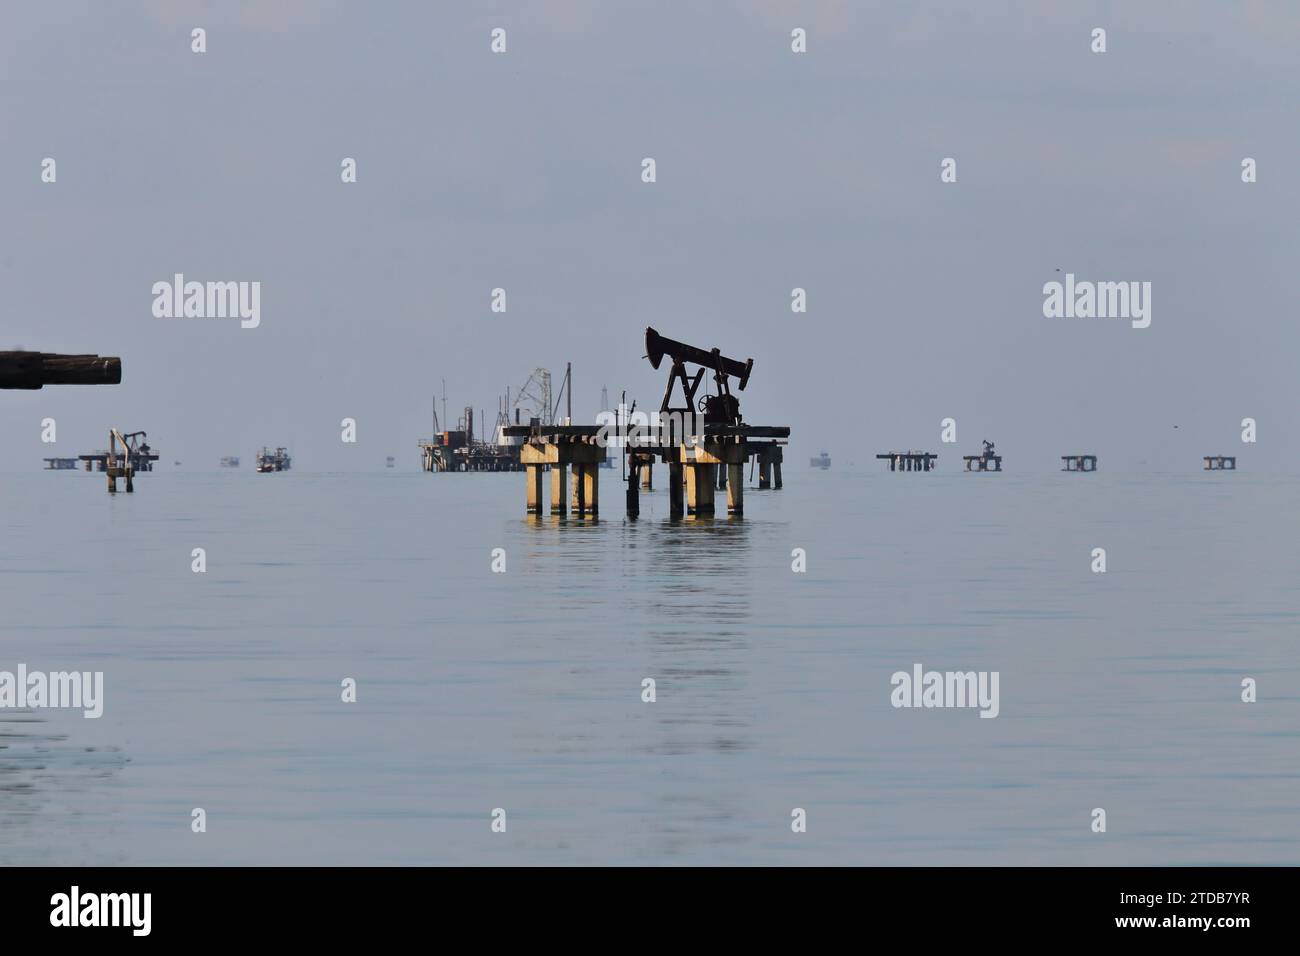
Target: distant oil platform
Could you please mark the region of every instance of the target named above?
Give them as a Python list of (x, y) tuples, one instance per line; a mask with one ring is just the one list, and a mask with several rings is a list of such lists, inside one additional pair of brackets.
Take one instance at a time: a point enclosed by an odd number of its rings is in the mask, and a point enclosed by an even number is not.
[[(159, 460), (159, 454), (146, 442), (147, 434), (143, 431), (122, 433), (115, 429), (110, 429), (109, 448), (78, 456), (86, 471), (107, 472), (113, 465), (115, 459), (123, 459), (132, 473), (149, 472), (153, 471), (153, 463)], [(116, 449), (118, 445), (122, 446), (120, 452)]]
[(966, 472), (1002, 472), (1002, 456), (996, 454), (993, 442), (984, 439), (982, 455), (963, 456)]
[(905, 452), (889, 452), (876, 455), (877, 459), (889, 461), (889, 471), (921, 471), (928, 472), (934, 469), (935, 463), (939, 456), (933, 453), (909, 451)]
[[(565, 423), (570, 422), (572, 414), (572, 364), (567, 362), (564, 378), (553, 394), (551, 371), (545, 368), (535, 368), (523, 385), (513, 393), (509, 387), (499, 400), (497, 417), (490, 437), (476, 436), (473, 406), (465, 407), (454, 429), (443, 430), (438, 413), (436, 397), (433, 404), (433, 437), (419, 442), (423, 472), (516, 472), (524, 469), (520, 454), (525, 438), (506, 432), (513, 425), (522, 425), (533, 426), (548, 427), (559, 422), (560, 402), (566, 403)], [(442, 418), (446, 419), (445, 381)], [(602, 398), (602, 405), (606, 406), (607, 398)]]

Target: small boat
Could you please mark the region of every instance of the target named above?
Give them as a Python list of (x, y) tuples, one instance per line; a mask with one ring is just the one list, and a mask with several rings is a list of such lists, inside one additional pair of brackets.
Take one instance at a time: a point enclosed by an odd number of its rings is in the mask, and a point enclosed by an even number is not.
[(279, 472), (289, 470), (291, 465), (291, 459), (285, 447), (277, 447), (274, 451), (265, 447), (256, 455), (256, 472), (261, 473)]
[(815, 468), (828, 469), (831, 465), (831, 459), (829, 455), (826, 451), (822, 451), (819, 456), (810, 459), (810, 465)]

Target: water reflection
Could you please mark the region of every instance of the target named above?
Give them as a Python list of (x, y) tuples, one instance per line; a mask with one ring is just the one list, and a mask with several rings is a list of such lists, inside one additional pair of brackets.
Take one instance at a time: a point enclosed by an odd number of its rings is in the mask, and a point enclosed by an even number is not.
[(650, 712), (653, 729), (643, 745), (647, 755), (663, 762), (656, 792), (651, 795), (651, 854), (670, 857), (696, 850), (700, 844), (734, 843), (736, 816), (745, 804), (745, 783), (733, 759), (751, 749), (755, 705), (750, 656), (753, 652), (751, 560), (753, 525), (737, 520), (714, 520), (639, 523), (625, 527), (620, 549), (638, 554), (651, 586), (629, 594), (629, 610), (642, 627), (659, 699)]

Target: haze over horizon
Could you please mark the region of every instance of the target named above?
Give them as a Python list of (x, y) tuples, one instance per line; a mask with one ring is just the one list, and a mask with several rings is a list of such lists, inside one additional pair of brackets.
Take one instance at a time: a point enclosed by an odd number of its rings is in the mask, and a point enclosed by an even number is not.
[[(603, 388), (656, 407), (667, 375), (642, 358), (644, 328), (755, 363), (740, 405), (747, 422), (791, 425), (790, 470), (820, 451), (875, 472), (877, 451), (911, 448), (939, 451), (944, 472), (992, 438), (1011, 472), (1055, 471), (1062, 453), (1097, 453), (1101, 470), (1198, 471), (1202, 454), (1238, 455), (1242, 470), (1300, 470), (1294, 294), (1299, 194), (1300, 7), (1285, 3), (1027, 4), (660, 3), (653, 13), (585, 0), (443, 9), (411, 2), (373, 8), (336, 2), (2, 4), (4, 149), (0, 149), (0, 271), (7, 297), (0, 347), (122, 356), (123, 384), (0, 393), (1, 471), (34, 471), (44, 456), (72, 456), (104, 446), (108, 427), (146, 431), (164, 460), (200, 470), (267, 445), (289, 445), (298, 468), (317, 471), (413, 468), (445, 377), (451, 428), (465, 404), (494, 421), (498, 397), (546, 366), (557, 384), (573, 362), (575, 419), (593, 421)], [(261, 326), (242, 330), (237, 319), (156, 319), (151, 286), (178, 273), (199, 281), (260, 281)], [(1043, 317), (1043, 285), (1069, 273), (1081, 280), (1151, 282), (1153, 322)], [(958, 443), (940, 445), (940, 420), (957, 419)], [(42, 418), (58, 421), (58, 444), (40, 442)], [(507, 29), (508, 53), (489, 51), (492, 28)], [(342, 418), (357, 419), (358, 443), (339, 441)], [(791, 53), (790, 30), (807, 29), (808, 53)], [(807, 289), (808, 313), (791, 313), (792, 288)], [(1239, 440), (1244, 417), (1258, 421), (1258, 444)], [(207, 30), (207, 53), (191, 53), (191, 28)], [(339, 181), (344, 157), (357, 159), (357, 183)], [(1107, 53), (1090, 51), (1092, 28), (1107, 30)], [(939, 181), (943, 158), (956, 158), (957, 182)], [(656, 159), (657, 182), (641, 182), (642, 157)], [(1242, 158), (1258, 162), (1258, 182), (1242, 183)], [(41, 182), (42, 158), (57, 160), (57, 182)], [(507, 312), (489, 310), (496, 287), (507, 290)]]

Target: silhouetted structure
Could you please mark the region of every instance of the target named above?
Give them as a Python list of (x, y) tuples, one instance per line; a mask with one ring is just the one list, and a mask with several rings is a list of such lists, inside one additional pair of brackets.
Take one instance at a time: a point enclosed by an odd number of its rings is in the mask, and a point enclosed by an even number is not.
[(121, 359), (116, 357), (103, 357), (92, 354), (65, 354), (24, 351), (0, 351), (0, 389), (39, 389), (46, 385), (82, 384), (97, 385), (112, 385), (121, 383)]
[(892, 452), (876, 455), (877, 459), (889, 461), (891, 471), (931, 471), (939, 455), (931, 453), (909, 451), (907, 452)]
[(1060, 457), (1064, 463), (1063, 471), (1070, 472), (1095, 472), (1097, 468), (1097, 456), (1093, 455), (1068, 455)]
[[(89, 454), (78, 456), (83, 463), (86, 471), (109, 472), (118, 465), (125, 469), (129, 469), (129, 475), (124, 471), (119, 472), (119, 477), (131, 478), (137, 472), (152, 472), (153, 465), (160, 457), (144, 439), (148, 437), (143, 430), (124, 434), (115, 429), (110, 429), (110, 437), (109, 448)], [(132, 482), (127, 480), (127, 491), (133, 491)], [(118, 442), (121, 446), (120, 452), (114, 447)]]
[(975, 456), (963, 456), (966, 471), (989, 472), (987, 471), (1000, 472), (1001, 468), (1002, 457), (995, 454), (994, 444), (987, 440), (983, 440), (983, 454)]
[[(738, 398), (731, 393), (731, 378), (742, 391), (752, 371), (753, 359), (743, 362), (723, 356), (718, 349), (704, 350), (659, 335), (652, 327), (645, 332), (646, 358), (658, 369), (666, 356), (673, 361), (660, 409), (647, 429), (625, 419), (621, 408), (616, 438), (627, 450), (626, 506), (629, 518), (639, 516), (639, 490), (651, 487), (650, 471), (656, 458), (668, 467), (670, 516), (708, 517), (714, 515), (714, 489), (726, 487), (729, 514), (743, 515), (744, 464), (753, 458), (759, 467), (759, 488), (781, 487), (782, 440), (790, 436), (789, 426), (755, 426), (742, 422)], [(527, 471), (527, 507), (529, 514), (543, 514), (543, 472), (551, 470), (551, 514), (598, 515), (598, 470), (606, 455), (598, 426), (534, 424), (507, 426), (504, 435), (525, 438), (520, 458)], [(712, 370), (717, 393), (696, 398), (706, 370)], [(567, 486), (568, 468), (573, 467), (573, 491), (570, 503)], [(678, 384), (685, 403), (673, 406)], [(722, 467), (727, 471), (725, 481), (716, 474)], [(699, 366), (693, 373), (687, 370), (687, 363)]]

